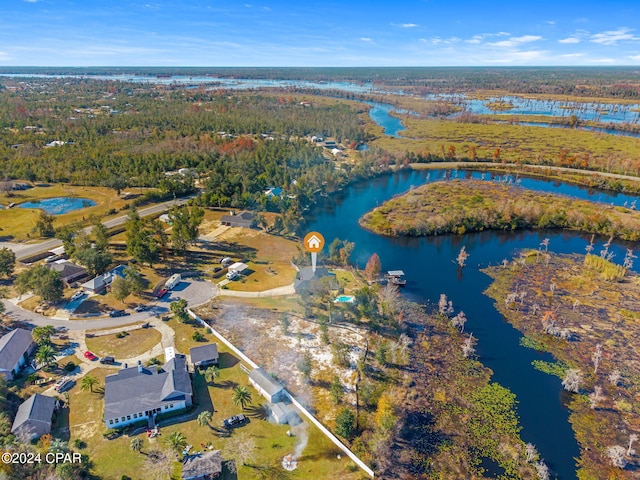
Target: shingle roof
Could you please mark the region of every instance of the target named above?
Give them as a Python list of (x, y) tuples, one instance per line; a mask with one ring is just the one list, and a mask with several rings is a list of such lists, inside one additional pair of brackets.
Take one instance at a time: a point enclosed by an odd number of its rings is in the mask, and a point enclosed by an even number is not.
[(19, 406), (11, 431), (12, 433), (23, 428), (31, 426), (28, 424), (40, 423), (39, 426), (33, 425), (35, 431), (40, 434), (47, 433), (50, 429), (52, 416), (55, 409), (56, 399), (36, 393), (30, 397)]
[(140, 373), (137, 366), (121, 369), (117, 374), (106, 376), (105, 381), (105, 398), (104, 417), (107, 420), (129, 414), (137, 413), (161, 406), (172, 401), (181, 400), (192, 396), (192, 389), (190, 377), (186, 367), (186, 359), (184, 355), (179, 355), (165, 364), (159, 373), (155, 366), (150, 369), (142, 367)]
[(268, 394), (272, 396), (281, 391), (284, 387), (279, 383), (271, 376), (265, 372), (262, 368), (252, 370), (249, 374), (249, 377), (265, 390)]
[(22, 356), (29, 348), (33, 342), (31, 331), (25, 329), (17, 328), (0, 338), (0, 371), (11, 371), (16, 365)]
[(219, 356), (216, 342), (204, 345), (190, 348), (190, 352), (191, 362), (195, 364), (212, 360), (218, 360)]
[(47, 265), (49, 268), (60, 273), (62, 279), (77, 277), (87, 274), (87, 270), (84, 268), (67, 261), (58, 263), (56, 262), (48, 264)]
[(219, 474), (222, 470), (222, 458), (220, 449), (186, 456), (183, 461), (182, 472), (182, 479), (188, 479), (204, 477), (206, 475), (212, 475)]

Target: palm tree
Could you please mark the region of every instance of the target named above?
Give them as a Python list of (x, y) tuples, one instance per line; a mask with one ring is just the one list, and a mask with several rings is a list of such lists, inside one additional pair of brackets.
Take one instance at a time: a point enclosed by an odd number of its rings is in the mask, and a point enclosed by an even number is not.
[(143, 441), (139, 438), (133, 438), (130, 443), (130, 447), (132, 451), (139, 453), (140, 452), (143, 445)]
[(49, 366), (55, 363), (55, 352), (53, 348), (49, 345), (46, 344), (39, 347), (34, 357), (37, 362), (46, 366)]
[(186, 437), (180, 432), (173, 432), (168, 436), (167, 441), (167, 446), (177, 454), (179, 454), (183, 451), (187, 444)]
[(251, 403), (251, 393), (246, 386), (236, 386), (233, 391), (233, 401), (235, 405), (241, 405), (244, 411), (246, 403)]
[(216, 378), (218, 378), (220, 374), (220, 371), (218, 367), (214, 366), (210, 366), (205, 370), (204, 374), (205, 380), (209, 383), (214, 383)]
[(85, 375), (82, 379), (80, 383), (80, 389), (83, 391), (90, 390), (91, 394), (92, 393), (94, 392), (93, 388), (98, 384), (98, 380), (96, 377), (89, 375)]
[(34, 341), (39, 345), (50, 344), (50, 337), (55, 334), (55, 328), (49, 324), (45, 326), (41, 326), (35, 327), (32, 331), (32, 336)]
[(197, 421), (200, 426), (204, 426), (210, 423), (210, 422), (212, 418), (212, 413), (209, 411), (203, 411), (198, 415), (197, 420)]

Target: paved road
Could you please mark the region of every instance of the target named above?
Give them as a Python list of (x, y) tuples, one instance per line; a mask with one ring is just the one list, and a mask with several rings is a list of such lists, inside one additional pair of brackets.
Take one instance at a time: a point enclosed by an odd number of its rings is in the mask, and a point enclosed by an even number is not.
[(81, 320), (65, 320), (46, 317), (21, 308), (9, 301), (4, 300), (7, 315), (12, 319), (21, 321), (33, 326), (51, 325), (55, 327), (65, 327), (71, 331), (75, 331), (113, 328), (137, 322), (146, 321), (155, 316), (166, 314), (169, 310), (169, 304), (181, 298), (187, 300), (189, 307), (195, 307), (207, 302), (218, 294), (217, 288), (214, 284), (204, 281), (189, 280), (179, 283), (175, 289), (160, 300), (154, 303), (152, 308), (148, 311), (121, 317), (104, 317)]
[[(35, 244), (28, 245), (6, 242), (1, 245), (11, 248), (16, 254), (17, 260), (28, 258), (43, 252), (49, 251), (62, 245), (61, 241), (57, 239), (51, 239)], [(165, 212), (175, 205), (181, 205), (185, 203), (190, 199), (194, 197), (194, 194), (181, 199), (165, 202), (142, 209), (138, 211), (140, 217), (143, 217)], [(105, 227), (110, 228), (122, 225), (127, 221), (127, 214), (104, 222)], [(92, 227), (87, 227), (83, 229), (88, 235), (91, 231)]]

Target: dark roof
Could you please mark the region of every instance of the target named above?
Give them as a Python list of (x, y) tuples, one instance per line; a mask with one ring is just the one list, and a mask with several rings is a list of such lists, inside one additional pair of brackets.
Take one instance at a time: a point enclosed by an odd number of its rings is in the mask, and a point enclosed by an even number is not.
[(187, 479), (200, 478), (209, 475), (215, 476), (221, 473), (222, 469), (222, 457), (220, 449), (186, 456), (183, 460), (182, 473), (182, 478), (186, 480)]
[(312, 266), (300, 268), (297, 278), (293, 285), (297, 294), (308, 293), (312, 288), (312, 284), (324, 277), (331, 277), (332, 279), (330, 286), (333, 289), (338, 289), (339, 285), (334, 274), (330, 272), (328, 268), (322, 267), (317, 267), (316, 271), (313, 273)]
[(254, 381), (261, 387), (271, 396), (273, 396), (285, 388), (270, 375), (265, 372), (262, 368), (258, 368), (253, 370), (249, 373), (249, 377)]
[(221, 217), (221, 223), (234, 223), (249, 224), (256, 216), (253, 212), (244, 211), (240, 213), (235, 215), (225, 215)]
[(216, 342), (204, 345), (190, 348), (190, 355), (192, 363), (196, 364), (213, 360), (218, 360), (219, 356)]
[[(44, 434), (40, 432), (50, 430), (50, 426), (53, 413), (55, 409), (56, 399), (36, 393), (30, 397), (19, 406), (11, 431), (12, 433), (23, 428), (32, 426), (35, 433)], [(41, 425), (37, 425), (38, 421)]]
[(0, 371), (11, 371), (16, 365), (24, 353), (27, 352), (33, 343), (32, 335), (30, 331), (25, 329), (17, 328), (0, 338)]
[(185, 399), (192, 396), (192, 389), (191, 380), (186, 367), (186, 356), (177, 354), (176, 357), (167, 362), (159, 373), (155, 366), (149, 368), (141, 367), (139, 372), (137, 366), (120, 369), (117, 374), (106, 376), (105, 381), (105, 396), (104, 418), (107, 420), (129, 414), (141, 412), (178, 400)]
[(49, 268), (60, 273), (62, 279), (72, 278), (76, 278), (87, 274), (87, 270), (83, 267), (74, 264), (70, 262), (55, 262), (46, 264)]

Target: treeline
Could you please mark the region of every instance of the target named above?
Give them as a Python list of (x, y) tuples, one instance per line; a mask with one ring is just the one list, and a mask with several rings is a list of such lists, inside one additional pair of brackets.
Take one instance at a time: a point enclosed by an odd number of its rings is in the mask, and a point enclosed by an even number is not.
[[(305, 107), (290, 98), (187, 90), (171, 91), (157, 91), (153, 86), (108, 82), (71, 81), (69, 85), (57, 80), (34, 85), (16, 92), (0, 91), (0, 158), (4, 158), (0, 173), (3, 177), (28, 179), (32, 181), (67, 182), (89, 185), (100, 185), (113, 175), (121, 175), (133, 186), (153, 186), (164, 176), (164, 172), (185, 167), (204, 173), (214, 169), (219, 162), (263, 161), (267, 156), (278, 153), (279, 148), (286, 149), (290, 157), (315, 158), (317, 163), (323, 163), (320, 149), (306, 142), (299, 142), (294, 139), (315, 134), (331, 136), (342, 142), (360, 142), (366, 139), (355, 110), (345, 104)], [(54, 140), (67, 143), (60, 146), (45, 147)], [(277, 178), (267, 178), (267, 184), (277, 182)], [(269, 147), (270, 142), (280, 143), (280, 147)]]
[(628, 208), (609, 206), (552, 194), (535, 192), (518, 187), (493, 182), (457, 181), (433, 183), (420, 187), (390, 201), (366, 214), (359, 223), (363, 226), (379, 234), (418, 236), (473, 232), (491, 229), (498, 230), (513, 230), (537, 228), (563, 228), (610, 236), (633, 241), (640, 239), (640, 213)]

